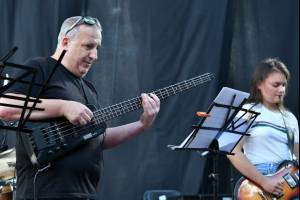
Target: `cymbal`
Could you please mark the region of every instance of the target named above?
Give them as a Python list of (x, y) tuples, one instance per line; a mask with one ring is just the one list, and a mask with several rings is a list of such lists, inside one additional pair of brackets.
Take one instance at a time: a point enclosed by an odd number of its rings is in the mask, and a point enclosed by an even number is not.
[(0, 187), (0, 200), (9, 200), (13, 199), (13, 190), (12, 186), (8, 185), (6, 186)]
[(14, 148), (5, 151), (1, 153), (0, 154), (0, 179), (6, 180), (9, 179), (13, 178), (15, 176), (15, 172), (16, 156), (15, 150)]

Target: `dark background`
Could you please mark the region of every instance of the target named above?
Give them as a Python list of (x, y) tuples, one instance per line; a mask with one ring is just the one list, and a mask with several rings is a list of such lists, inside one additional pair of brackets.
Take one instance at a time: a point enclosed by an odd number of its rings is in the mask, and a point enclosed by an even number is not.
[[(166, 145), (171, 144), (179, 144), (192, 130), (191, 125), (199, 122), (195, 115), (195, 111), (206, 111), (211, 102), (223, 86), (231, 87), (243, 91), (248, 91), (250, 76), (257, 62), (266, 57), (277, 57), (287, 64), (292, 75), (286, 100), (287, 106), (299, 119), (299, 1), (295, 0), (154, 0), (42, 0), (0, 0), (0, 57), (4, 56), (13, 46), (18, 46), (19, 50), (9, 61), (21, 64), (30, 57), (52, 55), (55, 49), (60, 26), (65, 18), (76, 15), (89, 15), (99, 18), (103, 27), (103, 40), (99, 55), (99, 60), (93, 67), (87, 78), (93, 82), (101, 95), (101, 106), (108, 106), (136, 96), (143, 92), (149, 92), (207, 72), (215, 73), (215, 80), (168, 99), (162, 103), (159, 115), (153, 127), (129, 142), (104, 152), (104, 170), (99, 189), (99, 200), (139, 200), (147, 189), (175, 189), (184, 194), (203, 194), (212, 192), (211, 180), (207, 178), (212, 168), (212, 157), (202, 157), (196, 152), (171, 151)], [(218, 162), (220, 177), (220, 193), (231, 193), (234, 181), (238, 176), (224, 156)], [(125, 123), (137, 120), (141, 110), (109, 122), (111, 126)], [(8, 133), (8, 146), (13, 147), (14, 133)], [(0, 139), (8, 132), (1, 129)]]

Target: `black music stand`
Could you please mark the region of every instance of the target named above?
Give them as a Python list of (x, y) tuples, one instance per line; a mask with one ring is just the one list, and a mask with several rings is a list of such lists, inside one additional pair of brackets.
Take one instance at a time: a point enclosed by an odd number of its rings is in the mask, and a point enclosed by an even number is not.
[[(0, 128), (4, 128), (10, 130), (15, 130), (25, 132), (29, 131), (23, 128), (26, 122), (29, 118), (32, 111), (34, 110), (43, 111), (43, 108), (36, 108), (36, 103), (41, 103), (40, 98), (45, 88), (49, 81), (52, 77), (57, 68), (60, 64), (67, 50), (63, 50), (58, 60), (52, 70), (50, 74), (47, 78), (44, 83), (40, 84), (39, 83), (35, 83), (35, 79), (37, 75), (37, 69), (32, 67), (13, 63), (6, 62), (16, 51), (18, 47), (15, 47), (5, 55), (0, 61), (0, 79), (6, 80), (10, 81), (5, 85), (0, 87), (0, 97), (3, 97), (22, 101), (25, 104), (21, 105), (9, 104), (4, 103), (0, 103), (0, 106), (4, 106), (17, 108), (21, 108), (22, 112), (19, 120), (18, 121), (17, 127), (9, 125), (0, 125)], [(28, 90), (24, 91), (25, 97), (19, 97), (8, 95), (3, 93), (14, 84), (18, 82), (28, 85)], [(19, 76), (12, 78), (3, 76), (2, 73), (5, 67), (15, 68), (22, 71)], [(34, 85), (40, 87), (40, 90), (36, 98), (31, 98), (31, 92)], [(29, 101), (33, 103), (32, 106), (28, 106)], [(25, 117), (26, 110), (29, 111)]]
[[(18, 47), (15, 47), (5, 55), (0, 61), (0, 80), (2, 80), (9, 81), (4, 85), (0, 87), (0, 97), (4, 97), (10, 99), (19, 100), (23, 102), (23, 105), (8, 104), (4, 103), (0, 103), (0, 106), (5, 106), (15, 108), (21, 108), (22, 110), (20, 118), (16, 128), (15, 123), (5, 124), (1, 124), (0, 127), (1, 129), (14, 130), (12, 131), (19, 130), (25, 131), (21, 125), (24, 124), (24, 119), (26, 111), (27, 110), (39, 110), (41, 111), (45, 109), (39, 108), (35, 108), (36, 103), (38, 103), (42, 102), (38, 99), (36, 99), (30, 98), (31, 91), (33, 86), (42, 86), (39, 84), (35, 83), (35, 79), (37, 74), (37, 70), (36, 69), (29, 66), (6, 62), (16, 51)], [(18, 97), (10, 95), (4, 94), (11, 86), (17, 83), (18, 82), (28, 85), (28, 90), (24, 91), (25, 97)], [(3, 76), (3, 71), (7, 68), (12, 69), (16, 69), (21, 70), (20, 76), (14, 77), (15, 78)], [(32, 106), (28, 106), (29, 101), (35, 103)], [(28, 79), (28, 81), (22, 80), (26, 78)]]
[(207, 113), (210, 117), (203, 117), (197, 125), (193, 125), (193, 130), (189, 136), (178, 146), (168, 145), (172, 150), (194, 150), (202, 152), (203, 157), (208, 154), (213, 156), (213, 172), (209, 175), (213, 182), (213, 194), (214, 200), (217, 200), (219, 191), (218, 188), (217, 159), (218, 155), (233, 155), (232, 151), (238, 143), (246, 133), (258, 115), (259, 113), (242, 108), (242, 106), (246, 101), (249, 95), (248, 93), (243, 92), (226, 87), (223, 87), (222, 89), (208, 109)]

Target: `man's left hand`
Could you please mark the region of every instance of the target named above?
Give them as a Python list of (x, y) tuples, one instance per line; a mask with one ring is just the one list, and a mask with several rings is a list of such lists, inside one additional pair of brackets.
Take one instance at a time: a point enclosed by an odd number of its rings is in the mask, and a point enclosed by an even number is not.
[(158, 97), (154, 94), (153, 93), (147, 94), (143, 93), (141, 94), (142, 100), (142, 104), (144, 111), (140, 118), (140, 122), (142, 123), (144, 128), (147, 128), (151, 126), (155, 119), (160, 109), (160, 101)]

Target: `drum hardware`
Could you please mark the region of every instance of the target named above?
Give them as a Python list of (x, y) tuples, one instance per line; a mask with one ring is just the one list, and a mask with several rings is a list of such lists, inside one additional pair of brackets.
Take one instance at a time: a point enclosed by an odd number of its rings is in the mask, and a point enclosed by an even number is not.
[(11, 149), (10, 149), (0, 153), (0, 179), (7, 180), (12, 178), (15, 177), (15, 170), (16, 156), (15, 149), (13, 148)]
[(0, 200), (13, 200), (13, 196), (14, 186), (13, 186), (15, 183), (15, 178), (12, 179), (3, 181), (1, 179), (0, 182)]
[(13, 200), (13, 194), (15, 191), (16, 179), (15, 174), (16, 156), (15, 149), (13, 148), (0, 153), (0, 200)]

